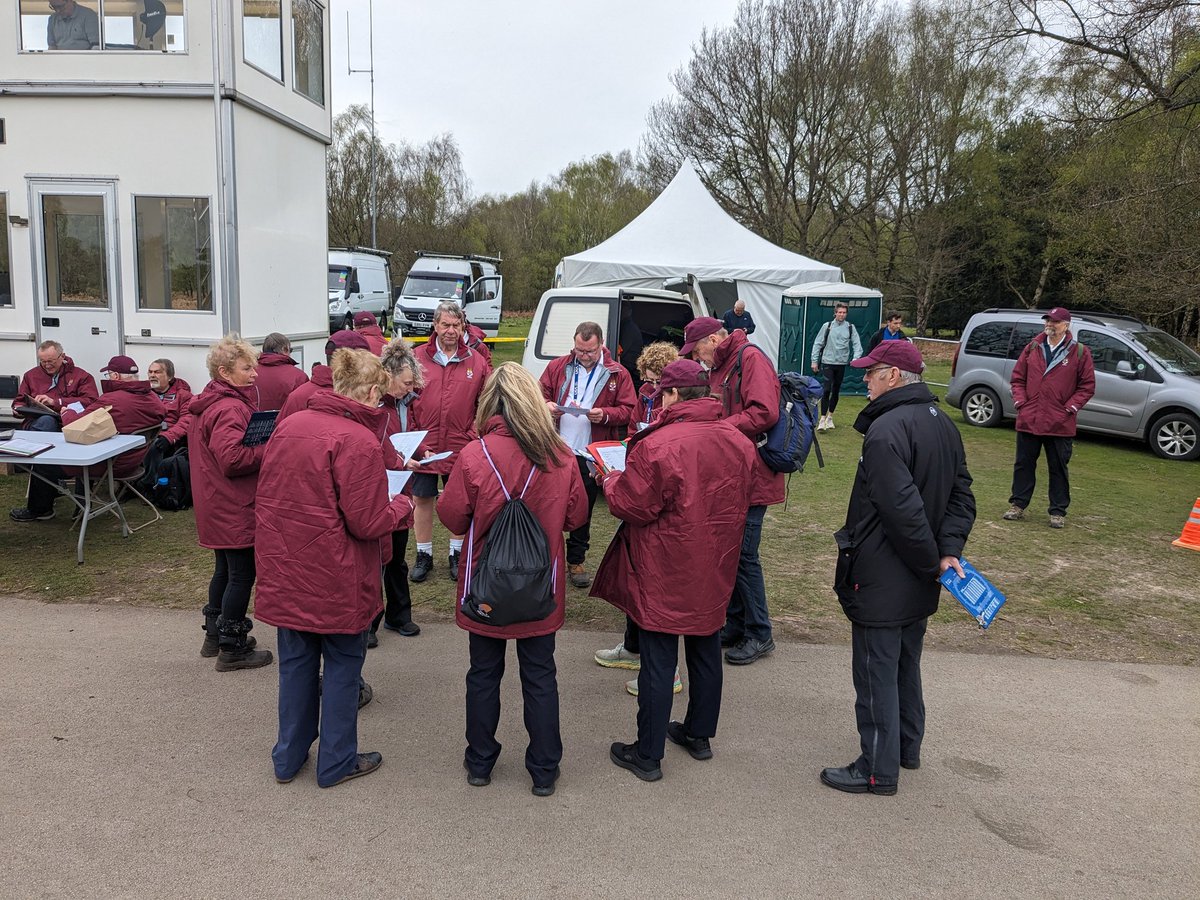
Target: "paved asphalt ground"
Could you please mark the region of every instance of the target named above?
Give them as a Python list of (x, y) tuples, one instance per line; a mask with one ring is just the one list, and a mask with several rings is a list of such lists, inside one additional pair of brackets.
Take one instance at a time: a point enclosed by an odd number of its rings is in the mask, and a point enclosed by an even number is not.
[[(5, 598), (0, 647), (0, 897), (833, 897), (1200, 897), (1200, 669), (939, 653), (925, 655), (929, 726), (920, 771), (903, 773), (898, 797), (844, 796), (818, 783), (821, 766), (847, 764), (856, 754), (848, 648), (784, 643), (772, 657), (746, 669), (726, 669), (724, 708), (713, 761), (697, 762), (669, 743), (662, 782), (646, 785), (607, 761), (608, 743), (634, 735), (635, 702), (621, 687), (627, 673), (596, 667), (591, 654), (616, 636), (567, 631), (558, 642), (565, 755), (557, 794), (546, 800), (530, 795), (514, 655), (510, 650), (500, 737), (505, 747), (489, 788), (469, 788), (461, 770), (466, 637), (451, 625), (430, 626), (415, 640), (386, 634), (366, 665), (376, 700), (360, 715), (360, 747), (384, 753), (381, 771), (330, 790), (318, 790), (310, 763), (290, 786), (274, 783), (269, 758), (275, 727), (276, 668), (221, 674), (199, 656), (199, 615), (173, 611), (37, 603)], [(274, 647), (272, 629), (259, 628), (260, 645)]]

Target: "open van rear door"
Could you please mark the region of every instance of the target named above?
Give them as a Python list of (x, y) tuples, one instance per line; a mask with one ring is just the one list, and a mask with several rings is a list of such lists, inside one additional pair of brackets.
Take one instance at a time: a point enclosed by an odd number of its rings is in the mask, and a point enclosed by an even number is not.
[(711, 316), (715, 315), (702, 289), (700, 280), (691, 274), (687, 274), (683, 279), (665, 279), (663, 285), (663, 290), (675, 292), (687, 295), (690, 299), (694, 318)]

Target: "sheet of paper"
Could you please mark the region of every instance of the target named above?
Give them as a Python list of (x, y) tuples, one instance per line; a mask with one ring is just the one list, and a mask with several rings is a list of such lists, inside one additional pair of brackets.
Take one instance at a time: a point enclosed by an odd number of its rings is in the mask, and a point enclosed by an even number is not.
[(406, 461), (414, 456), (419, 445), (429, 432), (424, 430), (419, 430), (391, 435), (390, 439), (396, 451), (402, 455)]
[(84, 411), (84, 406), (80, 403), (76, 401), (71, 403), (66, 406), (66, 409), (70, 410), (78, 414), (82, 414)]
[(412, 474), (410, 471), (399, 471), (387, 469), (389, 499), (393, 498), (402, 491)]
[(598, 447), (596, 450), (605, 468), (610, 471), (624, 471), (626, 462), (626, 446), (619, 444), (612, 446)]
[(419, 464), (424, 465), (448, 458), (453, 455), (453, 451), (446, 451), (444, 452), (435, 454), (426, 458), (419, 460)]
[(585, 416), (590, 413), (591, 409), (578, 406), (564, 406), (560, 405), (556, 407), (562, 415)]

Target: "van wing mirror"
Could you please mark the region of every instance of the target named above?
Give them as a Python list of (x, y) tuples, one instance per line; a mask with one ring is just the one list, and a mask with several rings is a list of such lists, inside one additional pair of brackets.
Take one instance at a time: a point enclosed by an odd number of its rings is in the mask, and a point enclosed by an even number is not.
[(1134, 369), (1131, 363), (1127, 360), (1119, 360), (1116, 365), (1116, 373), (1120, 376), (1126, 378), (1136, 378), (1138, 373)]
[(358, 281), (354, 280), (349, 282), (346, 290), (347, 292), (347, 296), (358, 293), (362, 290)]

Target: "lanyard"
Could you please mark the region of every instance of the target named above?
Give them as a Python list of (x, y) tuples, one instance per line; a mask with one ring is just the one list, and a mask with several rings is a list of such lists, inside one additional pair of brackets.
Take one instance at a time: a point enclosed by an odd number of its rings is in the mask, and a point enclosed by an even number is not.
[(584, 391), (582, 397), (578, 393), (579, 374), (580, 366), (576, 361), (574, 373), (572, 392), (572, 399), (578, 403), (587, 398), (590, 394), (590, 385), (600, 366), (599, 362), (596, 363), (589, 374), (584, 386)]
[(645, 397), (644, 401), (646, 409), (644, 421), (648, 424), (651, 420), (651, 411), (653, 404), (653, 397)]

